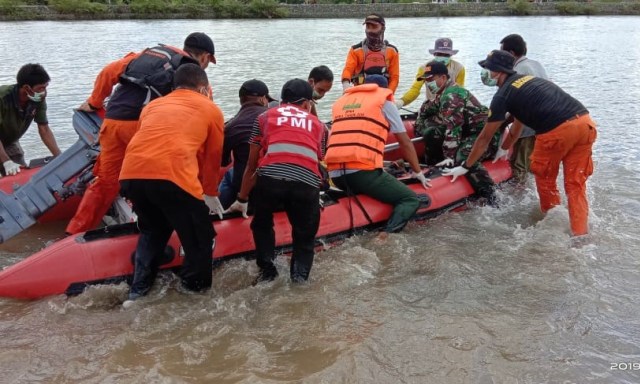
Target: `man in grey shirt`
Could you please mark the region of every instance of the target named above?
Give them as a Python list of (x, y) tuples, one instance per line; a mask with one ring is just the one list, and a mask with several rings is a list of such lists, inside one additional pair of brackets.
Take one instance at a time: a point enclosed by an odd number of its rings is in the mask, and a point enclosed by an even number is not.
[[(516, 34), (511, 34), (501, 39), (501, 49), (510, 52), (516, 59), (513, 69), (519, 74), (530, 75), (545, 79), (549, 79), (544, 68), (539, 62), (526, 57), (527, 50), (526, 43), (520, 35)], [(530, 157), (534, 147), (535, 141), (535, 133), (533, 129), (524, 125), (520, 138), (513, 146), (513, 153), (510, 160), (514, 178), (518, 184), (524, 184), (527, 179), (530, 167)]]

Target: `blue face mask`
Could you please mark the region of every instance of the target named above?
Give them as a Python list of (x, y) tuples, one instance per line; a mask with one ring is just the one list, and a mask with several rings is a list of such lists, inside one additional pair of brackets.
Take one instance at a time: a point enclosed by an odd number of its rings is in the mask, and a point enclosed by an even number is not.
[(442, 56), (434, 56), (434, 57), (433, 61), (440, 62), (444, 64), (445, 66), (449, 64), (450, 62), (450, 57)]
[(481, 79), (482, 83), (488, 86), (497, 86), (497, 79), (491, 77), (491, 72), (484, 68), (481, 71)]

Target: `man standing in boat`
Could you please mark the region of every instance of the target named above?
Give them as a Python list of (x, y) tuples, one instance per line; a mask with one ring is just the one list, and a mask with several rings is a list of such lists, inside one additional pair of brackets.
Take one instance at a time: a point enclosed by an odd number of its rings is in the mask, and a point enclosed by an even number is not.
[[(441, 126), (429, 127), (439, 133), (441, 139), (436, 141), (436, 135), (431, 136), (425, 143), (425, 152), (432, 154), (439, 152), (442, 156), (435, 165), (439, 167), (452, 167), (460, 164), (466, 160), (477, 137), (486, 123), (488, 114), (488, 108), (480, 103), (474, 95), (451, 79), (447, 68), (442, 62), (432, 61), (427, 64), (423, 73), (424, 81), (434, 96), (433, 102), (428, 100), (424, 103), (432, 107), (421, 109), (418, 121), (422, 122), (431, 121), (441, 121)], [(496, 200), (494, 192), (495, 184), (481, 162), (495, 153), (499, 144), (500, 132), (494, 135), (487, 151), (480, 158), (469, 171), (466, 177), (478, 195), (486, 198), (488, 205), (496, 205)]]
[[(67, 234), (73, 234), (93, 229), (98, 225), (118, 194), (119, 190), (118, 178), (127, 145), (135, 132), (142, 108), (155, 98), (166, 95), (172, 90), (173, 74), (180, 65), (187, 63), (195, 63), (205, 70), (210, 62), (215, 64), (214, 45), (210, 37), (203, 33), (198, 32), (190, 34), (185, 40), (183, 50), (163, 44), (137, 53), (130, 53), (123, 58), (107, 65), (100, 73), (96, 79), (92, 96), (77, 109), (85, 111), (94, 111), (103, 107), (104, 100), (109, 97), (106, 107), (106, 116), (99, 133), (100, 151), (93, 170), (95, 178), (86, 190), (75, 215), (66, 228)], [(112, 94), (113, 87), (118, 85)]]
[(17, 76), (17, 84), (5, 86), (0, 86), (0, 160), (3, 166), (0, 172), (4, 175), (15, 175), (20, 172), (20, 166), (26, 166), (23, 150), (20, 145), (19, 140), (25, 133), (35, 119), (40, 137), (54, 157), (61, 153), (54, 136), (48, 124), (47, 113), (46, 92), (50, 77), (40, 64), (26, 64), (19, 69)]
[(504, 121), (508, 112), (515, 118), (514, 122), (496, 158), (506, 155), (508, 150), (519, 137), (525, 123), (536, 131), (536, 140), (531, 158), (531, 171), (535, 177), (542, 213), (562, 203), (556, 182), (561, 162), (563, 166), (565, 192), (568, 199), (568, 208), (572, 236), (580, 236), (588, 233), (588, 202), (586, 192), (586, 181), (593, 172), (592, 147), (597, 135), (596, 125), (590, 117), (587, 109), (578, 101), (549, 80), (527, 75), (518, 75), (513, 68), (515, 60), (514, 56), (504, 50), (492, 50), (486, 58), (478, 63), (487, 72), (485, 84), (499, 87), (492, 100), (488, 122), (478, 137), (466, 161), (446, 173), (455, 179), (469, 171), (485, 152), (495, 133)]
[(421, 170), (415, 149), (407, 134), (393, 99), (392, 91), (387, 88), (387, 78), (381, 75), (369, 75), (365, 80), (365, 84), (347, 89), (344, 95), (337, 100), (333, 106), (333, 123), (327, 147), (327, 153), (325, 159), (330, 176), (335, 185), (351, 194), (364, 194), (380, 201), (394, 206), (392, 214), (379, 238), (384, 239), (388, 233), (401, 231), (419, 207), (419, 199), (411, 189), (383, 170), (383, 159), (385, 143), (389, 132), (395, 135), (405, 158), (410, 163), (413, 177), (419, 180), (425, 188), (430, 186)]
[(137, 131), (127, 147), (120, 175), (121, 193), (133, 202), (133, 209), (138, 216), (139, 239), (135, 254), (134, 276), (128, 299), (134, 300), (147, 294), (154, 282), (163, 252), (172, 233), (175, 229), (185, 253), (185, 257), (180, 274), (182, 290), (198, 292), (210, 289), (212, 282), (212, 247), (215, 234), (209, 214), (217, 214), (222, 218), (222, 207), (217, 197), (222, 148), (224, 119), (221, 110), (210, 100), (208, 79), (204, 70), (195, 64), (184, 64), (175, 71), (175, 90), (168, 95), (153, 101), (142, 111)]
[(260, 270), (256, 282), (273, 280), (279, 275), (274, 264), (275, 255), (275, 239), (273, 213), (283, 206), (292, 227), (293, 249), (290, 268), (290, 277), (293, 282), (303, 282), (308, 280), (314, 258), (315, 237), (318, 230), (320, 218), (319, 193), (322, 178), (319, 168), (319, 162), (323, 159), (325, 144), (325, 125), (309, 112), (313, 101), (313, 87), (304, 79), (292, 79), (285, 83), (282, 89), (280, 106), (271, 108), (257, 118), (250, 141), (250, 153), (240, 192), (228, 211), (240, 211), (246, 218), (249, 193), (253, 190), (254, 208), (254, 215), (251, 227), (256, 248), (256, 261)]
[(397, 48), (384, 39), (384, 34), (386, 27), (385, 19), (381, 15), (373, 13), (366, 17), (364, 22), (366, 37), (363, 41), (351, 47), (348, 53), (345, 65), (341, 78), (343, 91), (354, 85), (359, 85), (363, 84), (366, 77), (375, 74), (384, 76), (387, 80), (389, 85), (388, 88), (394, 93), (398, 87), (400, 74), (399, 59), (399, 54)]

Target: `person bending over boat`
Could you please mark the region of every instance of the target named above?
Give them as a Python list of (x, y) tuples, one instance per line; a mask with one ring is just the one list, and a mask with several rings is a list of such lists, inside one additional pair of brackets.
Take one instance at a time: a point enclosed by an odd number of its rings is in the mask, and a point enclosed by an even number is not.
[[(423, 74), (425, 83), (434, 95), (434, 99), (425, 101), (426, 107), (421, 108), (417, 126), (427, 121), (441, 121), (441, 125), (430, 126), (426, 131), (425, 138), (425, 153), (430, 154), (431, 162), (438, 161), (435, 165), (441, 167), (450, 167), (461, 164), (466, 160), (477, 137), (486, 123), (488, 114), (488, 108), (480, 103), (474, 95), (451, 79), (447, 68), (442, 62), (432, 61), (427, 64)], [(494, 155), (499, 144), (500, 132), (496, 132), (487, 150), (479, 159), (465, 176), (478, 195), (487, 199), (488, 205), (496, 205), (495, 190), (495, 184), (485, 168), (480, 162)], [(431, 157), (437, 153), (442, 157), (438, 159)], [(437, 115), (437, 119), (432, 119), (432, 115)]]
[(425, 188), (430, 186), (421, 170), (415, 149), (408, 136), (398, 111), (393, 102), (392, 92), (387, 87), (387, 79), (381, 75), (368, 75), (364, 84), (350, 88), (333, 105), (333, 123), (328, 143), (325, 161), (332, 180), (336, 186), (350, 194), (364, 194), (380, 201), (394, 206), (393, 212), (379, 238), (385, 238), (387, 233), (400, 232), (419, 207), (419, 199), (413, 191), (394, 177), (383, 170), (383, 154), (388, 132), (395, 135), (406, 160), (410, 163), (413, 177), (419, 180)]
[[(462, 64), (450, 58), (459, 51), (452, 48), (452, 40), (449, 38), (438, 38), (435, 42), (435, 48), (427, 51), (434, 56), (430, 61), (437, 61), (442, 63), (447, 67), (450, 78), (459, 86), (464, 87), (465, 79), (465, 69)], [(396, 105), (399, 109), (413, 102), (419, 96), (421, 88), (425, 84), (424, 77), (425, 69), (427, 65), (421, 65), (418, 69), (415, 80), (411, 87), (401, 98), (396, 100)], [(434, 100), (435, 94), (426, 86), (426, 100)]]
[(384, 34), (386, 27), (385, 19), (381, 15), (373, 13), (366, 17), (364, 23), (366, 36), (363, 41), (351, 47), (348, 53), (341, 78), (343, 91), (354, 85), (362, 85), (367, 76), (375, 74), (383, 75), (387, 79), (389, 84), (388, 88), (394, 93), (399, 83), (400, 70), (399, 63), (399, 54), (397, 48), (384, 39)]
[[(322, 65), (313, 68), (309, 74), (308, 81), (313, 88), (313, 100), (316, 102), (324, 97), (326, 93), (330, 91), (332, 87), (334, 78), (333, 73), (326, 65)], [(314, 116), (318, 116), (315, 103), (312, 103), (311, 112)]]
[[(516, 34), (512, 34), (505, 37), (500, 41), (501, 45), (501, 49), (510, 53), (516, 58), (513, 68), (518, 74), (529, 75), (545, 79), (548, 79), (546, 71), (540, 63), (526, 57), (527, 49), (526, 43), (520, 35)], [(535, 132), (531, 127), (524, 126), (520, 137), (513, 146), (513, 152), (511, 158), (509, 159), (514, 176), (514, 180), (518, 183), (522, 184), (526, 182), (530, 168), (530, 157), (533, 151), (535, 144)], [(483, 80), (491, 81), (486, 75)], [(483, 73), (488, 74), (488, 72)]]
[(593, 172), (592, 147), (597, 135), (596, 125), (590, 117), (587, 109), (578, 101), (549, 80), (527, 75), (520, 75), (513, 69), (515, 57), (504, 50), (492, 50), (486, 58), (478, 63), (487, 72), (485, 84), (498, 86), (498, 90), (492, 99), (488, 121), (476, 140), (466, 161), (446, 173), (454, 178), (465, 174), (481, 158), (496, 132), (505, 119), (506, 112), (510, 113), (515, 119), (511, 129), (495, 158), (506, 156), (508, 150), (519, 137), (524, 123), (536, 131), (536, 140), (531, 158), (531, 172), (534, 174), (542, 213), (562, 203), (556, 182), (561, 162), (563, 166), (565, 192), (567, 196), (571, 231), (573, 236), (588, 234), (588, 204), (586, 192), (586, 181)]
[(96, 228), (119, 193), (118, 177), (127, 145), (135, 132), (142, 108), (152, 100), (168, 93), (172, 90), (173, 75), (176, 68), (185, 63), (195, 63), (205, 70), (211, 61), (215, 64), (214, 45), (210, 37), (203, 33), (198, 32), (190, 34), (185, 40), (183, 50), (163, 44), (137, 53), (130, 53), (123, 58), (107, 65), (97, 76), (92, 94), (78, 109), (85, 111), (94, 111), (103, 107), (103, 102), (109, 97), (106, 107), (106, 115), (99, 133), (100, 152), (93, 169), (95, 179), (86, 190), (75, 215), (66, 228), (66, 234), (74, 234)]
[(0, 171), (3, 176), (10, 175), (15, 175), (20, 172), (20, 166), (26, 166), (24, 154), (19, 142), (20, 138), (25, 134), (32, 121), (36, 121), (40, 138), (54, 157), (61, 153), (54, 136), (48, 124), (46, 97), (50, 77), (40, 64), (26, 64), (20, 68), (17, 74), (17, 83), (13, 85), (0, 86), (0, 161), (4, 165)]
[(134, 277), (127, 300), (134, 300), (147, 294), (152, 286), (159, 267), (159, 261), (171, 235), (175, 229), (185, 253), (185, 257), (180, 273), (182, 290), (199, 292), (209, 289), (212, 283), (212, 247), (215, 234), (209, 214), (218, 214), (221, 219), (223, 210), (217, 195), (217, 188), (221, 159), (224, 119), (221, 111), (209, 96), (209, 83), (205, 71), (196, 64), (184, 64), (175, 71), (175, 90), (166, 96), (150, 102), (141, 113), (137, 131), (127, 147), (120, 175), (121, 193), (133, 203), (133, 210), (137, 213), (140, 235), (135, 253)]
[(233, 155), (233, 167), (227, 171), (219, 187), (220, 200), (225, 210), (234, 202), (242, 184), (242, 180), (249, 155), (249, 141), (255, 120), (262, 113), (267, 110), (268, 103), (276, 100), (269, 95), (269, 89), (265, 83), (254, 78), (243, 83), (239, 91), (239, 95), (241, 107), (237, 114), (225, 124), (223, 153), (222, 158), (222, 166), (230, 165)]
[(249, 194), (253, 188), (254, 215), (251, 226), (256, 249), (256, 261), (260, 271), (255, 283), (274, 280), (278, 275), (274, 262), (275, 254), (274, 211), (283, 206), (292, 228), (293, 248), (290, 267), (290, 277), (293, 282), (303, 282), (308, 280), (314, 258), (315, 237), (318, 230), (320, 217), (319, 197), (321, 178), (319, 163), (323, 159), (325, 143), (325, 125), (309, 112), (313, 101), (313, 89), (309, 83), (302, 79), (293, 79), (286, 82), (282, 88), (280, 106), (269, 109), (257, 118), (250, 141), (250, 153), (240, 192), (237, 199), (227, 211), (239, 211), (247, 218), (247, 203)]

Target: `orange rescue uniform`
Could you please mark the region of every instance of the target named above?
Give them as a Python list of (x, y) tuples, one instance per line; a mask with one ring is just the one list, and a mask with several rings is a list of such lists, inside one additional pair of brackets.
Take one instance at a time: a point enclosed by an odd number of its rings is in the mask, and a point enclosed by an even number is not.
[[(191, 90), (178, 89), (166, 96), (152, 101), (143, 111), (140, 118), (139, 129), (127, 147), (125, 160), (120, 173), (120, 180), (139, 179), (169, 180), (194, 197), (201, 200), (203, 194), (218, 196), (218, 184), (224, 135), (224, 121), (222, 111), (205, 96)], [(164, 113), (153, 113), (161, 108)], [(197, 153), (197, 158), (190, 154)]]
[[(343, 71), (341, 77), (342, 81), (352, 81), (353, 78), (364, 72), (365, 60), (365, 50), (367, 55), (368, 56), (378, 54), (364, 47), (362, 43), (360, 43), (351, 47), (348, 53)], [(394, 93), (398, 87), (400, 74), (399, 55), (397, 48), (394, 46), (387, 43), (385, 44), (384, 59), (386, 68), (386, 72), (382, 74), (388, 77), (388, 88)], [(358, 81), (356, 85), (362, 84), (362, 81)]]

